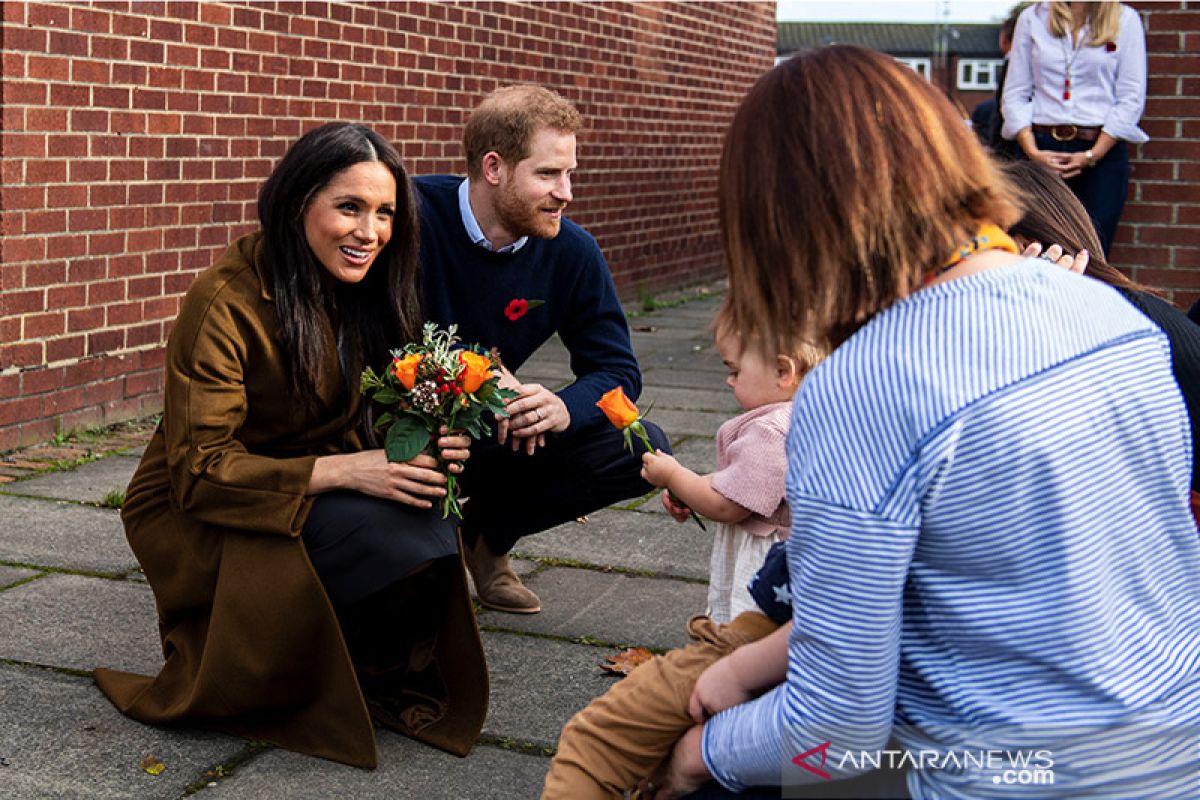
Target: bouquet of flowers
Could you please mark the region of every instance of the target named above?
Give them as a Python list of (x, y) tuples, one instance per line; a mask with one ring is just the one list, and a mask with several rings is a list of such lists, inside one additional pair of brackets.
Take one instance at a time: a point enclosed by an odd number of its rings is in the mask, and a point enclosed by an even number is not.
[(443, 519), (452, 513), (461, 519), (462, 513), (457, 498), (457, 478), (442, 463), (436, 448), (437, 435), (442, 425), (453, 431), (463, 431), (477, 440), (491, 432), (483, 413), (490, 411), (496, 417), (507, 417), (505, 402), (518, 395), (514, 390), (499, 388), (499, 358), (493, 353), (486, 353), (478, 346), (461, 346), (454, 324), (443, 330), (433, 323), (425, 323), (422, 341), (391, 352), (393, 361), (381, 374), (367, 367), (361, 377), (361, 393), (389, 409), (375, 421), (375, 428), (386, 429), (384, 449), (390, 462), (405, 462), (424, 451), (438, 458), (447, 479), (447, 493), (443, 503)]

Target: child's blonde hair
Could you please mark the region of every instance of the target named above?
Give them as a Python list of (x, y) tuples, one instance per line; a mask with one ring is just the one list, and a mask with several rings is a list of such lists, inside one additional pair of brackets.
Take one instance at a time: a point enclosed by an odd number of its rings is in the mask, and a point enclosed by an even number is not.
[(740, 352), (744, 352), (750, 347), (754, 347), (760, 356), (767, 360), (772, 360), (777, 357), (789, 358), (796, 366), (797, 377), (801, 378), (817, 366), (829, 354), (825, 349), (805, 341), (792, 340), (790, 352), (775, 352), (768, 341), (759, 336), (746, 337), (734, 324), (732, 309), (727, 298), (718, 311), (711, 326), (714, 338), (732, 338), (737, 340)]

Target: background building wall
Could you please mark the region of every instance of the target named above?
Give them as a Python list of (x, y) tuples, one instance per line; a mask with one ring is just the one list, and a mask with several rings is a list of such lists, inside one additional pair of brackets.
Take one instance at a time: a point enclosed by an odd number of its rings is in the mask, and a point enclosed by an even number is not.
[(0, 197), (0, 451), (49, 437), (59, 430), (139, 416), (161, 408), (162, 348), (183, 292), (234, 237), (254, 228), (256, 190), (289, 143), (310, 128), (330, 120), (366, 121), (397, 145), (413, 174), (463, 171), (459, 138), (466, 113), (487, 91), (506, 83), (531, 82), (549, 86), (576, 103), (587, 119), (571, 216), (595, 234), (625, 295), (694, 283), (721, 274), (715, 200), (716, 172), (724, 129), (747, 86), (774, 61), (774, 2), (460, 2), (125, 2), (57, 3), (5, 0), (2, 5), (2, 187)]
[(1143, 2), (1130, 3), (1141, 13), (1146, 31), (1148, 58), (1147, 102), (1141, 125), (1152, 140), (1131, 150), (1131, 187), (1110, 261), (1147, 285), (1161, 288), (1180, 307), (1186, 309), (1200, 296), (1200, 2)]

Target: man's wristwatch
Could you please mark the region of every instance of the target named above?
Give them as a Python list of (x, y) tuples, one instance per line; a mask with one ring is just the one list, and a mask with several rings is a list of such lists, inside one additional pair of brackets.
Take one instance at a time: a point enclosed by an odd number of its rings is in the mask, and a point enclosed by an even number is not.
[(1086, 159), (1087, 166), (1091, 167), (1095, 166), (1096, 161), (1095, 160), (1094, 153), (1092, 149), (1087, 149), (1084, 154)]

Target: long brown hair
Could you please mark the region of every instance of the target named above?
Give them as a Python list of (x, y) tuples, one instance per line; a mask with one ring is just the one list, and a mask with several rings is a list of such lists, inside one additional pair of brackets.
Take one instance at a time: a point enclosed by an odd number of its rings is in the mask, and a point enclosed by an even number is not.
[[(389, 349), (416, 339), (421, 325), (417, 205), (406, 171), (395, 148), (368, 126), (346, 123), (329, 123), (309, 131), (291, 146), (260, 190), (258, 209), (263, 235), (266, 276), (275, 306), (290, 385), (286, 388), (304, 408), (316, 408), (319, 374), (329, 355), (322, 320), (327, 315), (331, 322), (346, 395), (356, 398), (362, 367), (386, 363)], [(396, 183), (397, 194), (392, 237), (361, 284), (322, 289), (324, 270), (306, 241), (303, 218), (308, 202), (340, 172), (360, 162), (380, 162), (388, 168)]]
[(1008, 229), (1010, 234), (1041, 243), (1046, 247), (1056, 243), (1071, 255), (1085, 249), (1089, 254), (1089, 262), (1085, 270), (1086, 275), (1115, 287), (1147, 292), (1149, 288), (1135, 282), (1106, 262), (1099, 238), (1084, 206), (1060, 177), (1044, 166), (1027, 160), (1005, 162), (1003, 170), (1021, 197), (1025, 212), (1023, 217)]
[(922, 285), (923, 276), (987, 221), (1006, 227), (1019, 217), (1003, 176), (947, 100), (923, 78), (886, 55), (854, 46), (836, 45), (802, 52), (764, 74), (742, 102), (728, 131), (721, 160), (719, 191), (721, 229), (730, 278), (729, 315), (739, 333), (772, 352), (793, 352), (799, 340), (831, 351), (872, 316)]

